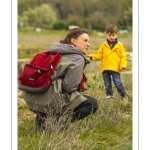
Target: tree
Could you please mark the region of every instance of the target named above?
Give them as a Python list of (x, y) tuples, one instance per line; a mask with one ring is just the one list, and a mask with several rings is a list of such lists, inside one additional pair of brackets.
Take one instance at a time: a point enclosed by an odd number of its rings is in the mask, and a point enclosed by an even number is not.
[[(34, 27), (35, 25), (41, 26), (46, 25), (46, 29), (51, 27), (47, 27), (49, 23), (49, 21), (43, 20), (42, 22), (41, 12), (43, 16), (47, 18), (48, 14), (44, 12), (47, 12), (45, 11), (39, 10), (39, 6), (40, 8), (42, 4), (44, 4), (51, 7), (49, 8), (56, 14), (58, 23), (59, 25), (59, 21), (63, 21), (67, 24), (72, 24), (72, 23), (83, 27), (102, 30), (106, 24), (112, 23), (117, 24), (119, 28), (123, 28), (123, 27), (127, 28), (131, 28), (132, 26), (132, 1), (134, 0), (111, 0), (113, 1), (107, 0), (79, 0), (81, 1), (75, 0), (18, 0), (18, 15), (22, 16), (23, 12), (28, 11), (30, 7), (31, 11), (30, 9), (31, 14), (35, 17), (31, 17), (33, 19), (29, 19), (30, 25), (33, 24), (33, 22), (34, 18), (36, 18), (36, 22), (34, 21)], [(34, 14), (32, 10), (35, 10), (35, 14)], [(37, 9), (37, 8), (38, 6), (38, 11), (40, 11), (38, 14)], [(56, 26), (57, 22), (55, 22)]]
[(24, 11), (28, 10), (28, 8), (32, 8), (33, 9), (38, 6), (38, 0), (18, 0), (18, 14), (21, 15), (22, 15)]
[(38, 27), (47, 29), (51, 29), (52, 28), (54, 23), (55, 23), (57, 19), (56, 14), (48, 4), (42, 4), (41, 6), (37, 7), (34, 9), (29, 8), (28, 11), (26, 11), (24, 12), (22, 17), (24, 18), (24, 17), (28, 18), (28, 25), (34, 27)]

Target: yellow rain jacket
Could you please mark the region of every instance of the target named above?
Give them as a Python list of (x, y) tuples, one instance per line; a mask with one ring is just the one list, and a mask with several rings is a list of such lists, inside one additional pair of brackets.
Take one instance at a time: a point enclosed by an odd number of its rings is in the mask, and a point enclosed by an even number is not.
[(126, 68), (127, 64), (127, 58), (126, 53), (124, 47), (122, 43), (118, 41), (118, 43), (111, 49), (107, 42), (106, 41), (102, 43), (99, 48), (96, 54), (92, 54), (91, 56), (92, 56), (91, 60), (94, 61), (100, 61), (101, 59), (100, 70), (103, 74), (103, 71), (108, 70), (114, 71), (120, 73), (120, 71), (122, 68)]

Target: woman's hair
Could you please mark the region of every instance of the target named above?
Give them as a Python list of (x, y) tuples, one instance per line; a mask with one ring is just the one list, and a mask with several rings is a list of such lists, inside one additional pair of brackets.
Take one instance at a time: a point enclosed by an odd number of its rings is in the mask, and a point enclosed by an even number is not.
[(86, 29), (80, 28), (76, 28), (69, 30), (69, 32), (68, 33), (65, 38), (66, 39), (60, 40), (60, 44), (61, 43), (69, 44), (72, 38), (77, 39), (81, 34), (86, 33), (89, 35), (89, 33)]
[(118, 31), (117, 32), (118, 29), (116, 25), (114, 24), (108, 24), (105, 29), (105, 32), (108, 33), (117, 33)]

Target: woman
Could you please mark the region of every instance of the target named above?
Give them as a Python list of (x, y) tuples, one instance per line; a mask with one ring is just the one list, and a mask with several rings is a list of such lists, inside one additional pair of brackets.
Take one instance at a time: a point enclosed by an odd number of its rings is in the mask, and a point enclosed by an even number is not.
[[(48, 115), (52, 112), (56, 114), (56, 116), (62, 116), (64, 113), (69, 112), (73, 112), (69, 114), (71, 117), (70, 121), (73, 122), (77, 120), (82, 119), (90, 114), (95, 112), (98, 108), (98, 104), (96, 99), (92, 97), (86, 95), (82, 95), (78, 90), (79, 85), (82, 79), (84, 69), (89, 62), (90, 61), (86, 60), (84, 56), (87, 52), (89, 47), (90, 47), (89, 38), (89, 34), (87, 30), (80, 28), (76, 28), (69, 31), (64, 40), (61, 40), (60, 43), (55, 43), (50, 47), (49, 51), (52, 53), (61, 53), (62, 55), (61, 59), (51, 79), (57, 78), (57, 80), (54, 80), (52, 84), (47, 91), (38, 94), (34, 94), (23, 92), (23, 96), (25, 100), (27, 105), (33, 112), (37, 113), (36, 121), (36, 125), (39, 126), (43, 125), (44, 121), (43, 117), (44, 118), (49, 116)], [(64, 78), (60, 78), (58, 77), (63, 77)]]

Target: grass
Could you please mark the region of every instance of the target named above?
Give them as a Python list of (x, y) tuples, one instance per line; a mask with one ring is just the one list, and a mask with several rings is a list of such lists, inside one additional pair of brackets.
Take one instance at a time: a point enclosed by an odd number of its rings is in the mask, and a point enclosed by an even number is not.
[[(126, 80), (126, 75), (122, 76), (125, 88), (129, 96), (129, 103), (126, 104), (121, 102), (118, 94), (115, 88), (113, 88), (114, 90), (115, 99), (109, 100), (105, 100), (105, 95), (103, 83), (101, 79), (101, 74), (97, 73), (94, 79), (91, 79), (89, 75), (87, 75), (89, 87), (83, 94), (86, 94), (94, 97), (98, 100), (99, 106), (98, 111), (94, 114), (74, 123), (68, 123), (63, 126), (64, 129), (61, 129), (61, 126), (57, 125), (52, 133), (51, 130), (47, 131), (34, 132), (34, 125), (35, 115), (25, 105), (19, 106), (18, 111), (18, 150), (33, 150), (31, 149), (40, 150), (88, 150), (86, 149), (93, 150), (132, 150), (132, 81)], [(132, 77), (131, 74), (128, 74), (128, 79)], [(52, 120), (49, 120), (50, 124), (54, 124)]]
[[(58, 30), (42, 30), (41, 32), (37, 32), (32, 29), (19, 29), (18, 32), (18, 58), (26, 58), (26, 57), (30, 58), (34, 56), (37, 52), (48, 50), (51, 45), (55, 42), (59, 42), (60, 40), (64, 38), (68, 31), (62, 30), (56, 31)], [(102, 34), (103, 35), (99, 35), (99, 32), (93, 31), (90, 37), (90, 41), (91, 45), (89, 49), (89, 53), (95, 53), (98, 49), (100, 45), (100, 43), (104, 41), (106, 37)], [(132, 50), (132, 35), (131, 33), (123, 35), (121, 33), (118, 37), (121, 42), (124, 43), (125, 48), (127, 52), (131, 52)]]
[[(100, 62), (92, 62), (85, 68), (85, 73), (88, 81), (85, 85), (86, 90), (82, 93), (95, 97), (98, 101), (99, 105), (99, 109), (96, 113), (85, 118), (79, 121), (73, 123), (59, 124), (54, 124), (52, 117), (47, 119), (49, 130), (43, 130), (38, 132), (34, 132), (35, 114), (30, 111), (25, 104), (19, 105), (18, 108), (18, 150), (88, 150), (132, 150), (132, 73), (122, 73), (121, 76), (125, 89), (128, 94), (129, 98), (129, 103), (123, 103), (115, 87), (113, 85), (113, 90), (115, 98), (110, 100), (105, 100), (105, 89), (103, 81), (102, 76), (99, 69)], [(31, 57), (37, 51), (41, 51), (45, 49), (52, 44), (55, 40), (58, 41), (58, 39), (66, 34), (66, 31), (43, 31), (40, 33), (36, 33), (32, 30), (23, 30), (18, 32), (18, 42), (20, 46), (18, 52), (29, 50), (28, 54), (19, 53), (19, 58)], [(97, 36), (97, 33), (93, 33), (91, 36), (91, 49), (88, 51), (91, 52), (97, 49), (101, 40), (105, 38)], [(120, 40), (127, 44), (128, 50), (131, 51), (130, 47), (132, 44), (131, 35), (120, 35)], [(132, 69), (132, 62), (130, 59), (128, 63), (129, 67), (128, 71)], [(51, 33), (53, 38), (51, 38), (50, 33)], [(33, 41), (33, 37), (35, 38)], [(41, 49), (38, 48), (41, 47)], [(50, 129), (53, 128), (53, 130)]]

